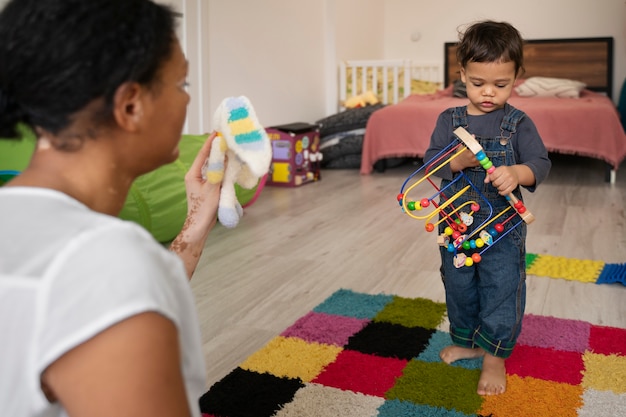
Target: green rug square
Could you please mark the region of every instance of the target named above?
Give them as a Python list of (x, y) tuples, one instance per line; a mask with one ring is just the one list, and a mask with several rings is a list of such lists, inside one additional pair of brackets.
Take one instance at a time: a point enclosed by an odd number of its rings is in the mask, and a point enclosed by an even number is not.
[(403, 375), (397, 379), (395, 385), (385, 393), (385, 398), (411, 402), (417, 404), (425, 404), (435, 407), (441, 407), (462, 412), (468, 414), (474, 414), (481, 407), (483, 399), (476, 393), (476, 389), (480, 375), (480, 370), (472, 370), (451, 366), (444, 363), (431, 363), (414, 360), (409, 362), (403, 371)]
[(407, 327), (420, 327), (428, 329), (436, 329), (439, 324), (443, 321), (446, 311), (446, 307), (445, 303), (440, 303), (430, 300), (422, 298), (416, 298), (412, 299), (394, 296), (392, 301), (383, 308), (373, 319), (374, 322), (384, 322), (401, 325)]

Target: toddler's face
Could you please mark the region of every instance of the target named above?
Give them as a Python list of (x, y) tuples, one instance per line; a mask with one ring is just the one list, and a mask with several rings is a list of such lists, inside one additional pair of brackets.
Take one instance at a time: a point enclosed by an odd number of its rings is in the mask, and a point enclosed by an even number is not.
[(475, 115), (482, 115), (504, 107), (512, 92), (516, 76), (515, 70), (515, 66), (513, 62), (468, 62), (464, 68), (461, 68), (461, 79), (466, 84), (467, 90), (467, 95), (470, 102), (468, 106), (468, 114)]

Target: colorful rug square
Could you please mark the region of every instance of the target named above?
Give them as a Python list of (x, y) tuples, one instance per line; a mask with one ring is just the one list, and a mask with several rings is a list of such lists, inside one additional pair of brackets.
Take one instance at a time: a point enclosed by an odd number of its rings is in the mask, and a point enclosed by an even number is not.
[(291, 402), (296, 392), (305, 386), (300, 380), (276, 377), (272, 375), (247, 371), (237, 368), (217, 383), (199, 399), (200, 408), (203, 413), (217, 417), (223, 416), (234, 417), (271, 417), (286, 403)]
[(446, 312), (445, 304), (437, 303), (427, 299), (421, 298), (412, 299), (395, 296), (391, 302), (387, 304), (373, 319), (374, 322), (379, 322), (395, 324), (410, 328), (417, 327), (428, 329), (435, 329), (441, 322), (442, 315)]
[(590, 333), (590, 340), (589, 349), (595, 353), (605, 354), (603, 355), (617, 354), (622, 356), (626, 356), (626, 329), (612, 327), (596, 326), (591, 326)]
[(333, 363), (329, 364), (313, 382), (331, 387), (383, 397), (385, 392), (394, 385), (395, 381), (401, 374), (408, 361), (399, 359), (371, 355), (349, 350), (344, 350)]
[(281, 410), (275, 415), (278, 417), (374, 417), (378, 414), (377, 410), (384, 403), (384, 399), (377, 396), (370, 396), (347, 390), (342, 390), (314, 383), (309, 384), (297, 391), (292, 402), (285, 404)]
[(387, 357), (391, 357), (409, 360), (419, 355), (427, 346), (431, 336), (436, 331), (417, 327), (405, 327), (397, 324), (381, 322), (371, 322), (360, 331), (354, 335), (350, 337), (346, 349), (354, 350), (359, 352)]
[(524, 378), (513, 375), (507, 378), (507, 391), (501, 395), (484, 397), (484, 401), (479, 412), (479, 415), (499, 417), (525, 416), (542, 417), (576, 417), (578, 408), (583, 404), (582, 400), (583, 388), (578, 385), (563, 384), (529, 377)]
[(239, 366), (243, 369), (261, 373), (269, 373), (278, 377), (297, 378), (305, 382), (309, 382), (317, 376), (326, 366), (334, 361), (343, 349), (338, 346), (315, 343), (310, 343), (298, 338), (278, 336), (272, 340), (263, 348), (252, 355)]
[(349, 338), (368, 324), (370, 320), (328, 314), (324, 313), (317, 313), (312, 311), (307, 314), (298, 320), (280, 335), (284, 337), (296, 337), (309, 342), (314, 342), (339, 346), (343, 346), (347, 343)]
[[(461, 412), (440, 407), (434, 407), (426, 405), (415, 404), (409, 401), (393, 400), (388, 400), (379, 408), (377, 417), (460, 417), (469, 417), (469, 415)], [(470, 416), (476, 416), (473, 412)]]
[(450, 335), (443, 329), (446, 321), (444, 304), (418, 298), (412, 299), (386, 294), (367, 294), (340, 289), (273, 339), (224, 378), (213, 385), (200, 399), (201, 410), (205, 417), (288, 417), (292, 416), (393, 417), (522, 417), (585, 417), (626, 415), (626, 329), (594, 325), (586, 322), (534, 315), (525, 315), (520, 337), (511, 357), (507, 359), (507, 391), (499, 396), (480, 396), (475, 392), (483, 359), (463, 360), (447, 366), (438, 356), (441, 349), (451, 344)]
[(340, 289), (319, 305), (313, 309), (314, 312), (332, 314), (341, 316), (352, 317), (359, 319), (372, 319), (388, 304), (393, 301), (394, 296), (382, 294), (374, 295), (359, 293), (344, 289)]
[(591, 352), (585, 352), (583, 358), (585, 365), (583, 380), (582, 385), (587, 388), (591, 388), (601, 391), (612, 391), (618, 394), (626, 394), (626, 356), (596, 354)]
[[(582, 372), (584, 369), (583, 361), (580, 353), (554, 349), (529, 346), (518, 344), (515, 348), (512, 354), (506, 362), (507, 373), (523, 377), (532, 377), (539, 379), (574, 385), (580, 384), (582, 380)], [(569, 365), (565, 368), (562, 366), (565, 362)], [(533, 358), (531, 362), (527, 358)]]
[(480, 374), (480, 370), (470, 370), (462, 368), (449, 366), (443, 362), (435, 363), (428, 363), (415, 360), (408, 363), (401, 376), (390, 390), (386, 392), (385, 398), (407, 401), (417, 404), (423, 404), (435, 407), (441, 407), (469, 414), (476, 411), (481, 405), (482, 399), (476, 392), (476, 388)]
[(593, 389), (585, 389), (583, 396), (583, 405), (579, 410), (578, 417), (618, 416), (626, 416), (626, 401), (620, 400), (620, 396), (611, 391), (597, 391)]
[[(441, 362), (439, 354), (443, 348), (450, 345), (450, 337), (449, 333), (441, 331), (436, 331), (431, 337), (427, 347), (417, 358), (417, 360), (425, 362)], [(459, 367), (469, 369), (482, 369), (482, 358), (470, 359), (459, 360), (451, 364), (452, 367)]]
[[(591, 324), (583, 321), (561, 319), (528, 314), (524, 318), (521, 334), (518, 339), (518, 343), (523, 345), (564, 350), (582, 353), (589, 348)], [(550, 328), (551, 332), (545, 332), (546, 328)]]

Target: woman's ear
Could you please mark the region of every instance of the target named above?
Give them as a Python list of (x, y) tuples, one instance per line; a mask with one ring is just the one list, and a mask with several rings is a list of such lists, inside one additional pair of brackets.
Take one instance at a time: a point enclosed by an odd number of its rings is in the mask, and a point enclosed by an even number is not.
[(119, 86), (114, 96), (113, 103), (113, 115), (119, 127), (130, 132), (135, 132), (141, 124), (144, 112), (144, 106), (145, 90), (141, 85), (135, 82), (128, 82)]

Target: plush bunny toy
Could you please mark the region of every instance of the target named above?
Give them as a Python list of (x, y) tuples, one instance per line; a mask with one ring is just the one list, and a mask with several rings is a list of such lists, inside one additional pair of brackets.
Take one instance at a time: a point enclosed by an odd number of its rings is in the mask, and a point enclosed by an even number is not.
[[(253, 108), (248, 98), (244, 96), (225, 98), (217, 109), (214, 116), (214, 127), (219, 136), (213, 142), (210, 156), (205, 164), (204, 175), (209, 182), (216, 183), (222, 180), (222, 187), (218, 210), (218, 219), (225, 227), (232, 228), (237, 225), (243, 213), (242, 207), (238, 201), (235, 192), (235, 182), (245, 189), (250, 189), (257, 185), (260, 179), (269, 171), (272, 155), (270, 140), (257, 118)], [(228, 161), (224, 170), (226, 156)]]

